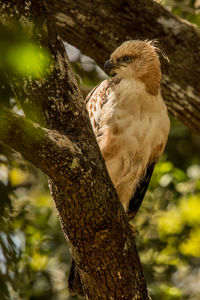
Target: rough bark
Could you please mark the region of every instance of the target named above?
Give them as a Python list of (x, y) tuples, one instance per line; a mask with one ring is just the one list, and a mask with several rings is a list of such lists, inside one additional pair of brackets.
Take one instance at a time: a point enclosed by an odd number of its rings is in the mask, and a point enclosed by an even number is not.
[(12, 21), (13, 17), (21, 24), (29, 29), (30, 38), (47, 48), (52, 58), (52, 62), (48, 71), (49, 76), (34, 80), (31, 76), (19, 78), (17, 74), (9, 73), (8, 76), (13, 89), (27, 116), (39, 124), (28, 120), (24, 117), (16, 115), (5, 109), (1, 109), (0, 116), (0, 139), (18, 151), (27, 159), (47, 173), (50, 178), (50, 187), (58, 212), (63, 231), (68, 241), (81, 281), (84, 294), (87, 299), (148, 299), (147, 290), (133, 236), (125, 214), (109, 177), (99, 149), (93, 134), (83, 101), (72, 72), (61, 40), (54, 31), (54, 27), (41, 0), (25, 0), (4, 0), (0, 9), (1, 21), (4, 25)]
[(4, 107), (0, 107), (0, 140), (15, 150), (22, 154), (24, 158), (39, 168), (50, 177), (54, 180), (60, 180), (64, 185), (69, 176), (67, 173), (66, 164), (71, 165), (75, 161), (77, 165), (77, 168), (80, 168), (79, 161), (79, 157), (81, 153), (77, 146), (73, 143), (64, 135), (55, 130), (50, 130), (40, 126), (39, 124), (31, 121), (25, 117), (19, 115)]
[(75, 1), (65, 0), (56, 0), (58, 1), (47, 0), (48, 9), (54, 18), (57, 29), (63, 39), (80, 49), (83, 53), (91, 56), (101, 67), (111, 53), (119, 44), (128, 39), (155, 39), (159, 41), (159, 47), (166, 53), (170, 60), (169, 64), (163, 61), (163, 95), (169, 110), (171, 114), (179, 119), (195, 132), (200, 134), (200, 87), (199, 83), (200, 73), (200, 33), (197, 27), (178, 18), (154, 1), (146, 0), (122, 0), (118, 1), (114, 0), (107, 1), (103, 0), (89, 1), (79, 0)]

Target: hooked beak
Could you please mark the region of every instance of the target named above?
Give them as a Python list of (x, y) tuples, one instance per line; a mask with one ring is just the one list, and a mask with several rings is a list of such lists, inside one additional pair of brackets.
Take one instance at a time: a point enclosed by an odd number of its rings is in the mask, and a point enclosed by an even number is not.
[(117, 74), (114, 72), (115, 64), (113, 63), (109, 60), (107, 60), (104, 65), (104, 70), (107, 74), (113, 76)]

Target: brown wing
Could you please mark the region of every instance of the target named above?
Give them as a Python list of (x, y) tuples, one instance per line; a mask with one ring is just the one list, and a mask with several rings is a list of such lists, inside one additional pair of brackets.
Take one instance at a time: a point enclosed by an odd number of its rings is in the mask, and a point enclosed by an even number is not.
[[(117, 77), (113, 77), (102, 82), (91, 91), (88, 95), (85, 100), (86, 106), (89, 113), (90, 118), (94, 133), (97, 135), (97, 132), (100, 126), (101, 127), (103, 126), (102, 122), (100, 125), (101, 119), (102, 110), (104, 106), (108, 101), (108, 98), (110, 94), (113, 90), (113, 88), (115, 85), (120, 83), (121, 79), (121, 78)], [(104, 119), (106, 119), (107, 115), (104, 110), (103, 115), (104, 113)]]
[(110, 91), (110, 87), (112, 83), (112, 81), (108, 79), (106, 80), (105, 80), (93, 89), (88, 95), (85, 100), (86, 105), (89, 115), (93, 129), (96, 135), (99, 128), (100, 124), (102, 109), (105, 103), (107, 103), (107, 98)]
[(129, 203), (128, 214), (129, 219), (130, 219), (134, 218), (142, 203), (144, 197), (148, 188), (152, 175), (155, 166), (155, 162), (151, 164), (150, 164), (147, 169), (145, 174), (137, 188)]

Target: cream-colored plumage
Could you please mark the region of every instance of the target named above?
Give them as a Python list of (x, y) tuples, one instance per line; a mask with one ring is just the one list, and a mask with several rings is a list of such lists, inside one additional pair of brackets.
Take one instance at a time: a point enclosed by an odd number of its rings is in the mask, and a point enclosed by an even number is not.
[[(125, 210), (135, 214), (141, 203), (137, 204), (132, 203), (130, 208), (130, 201), (136, 194), (139, 198), (143, 198), (151, 176), (146, 174), (149, 166), (157, 162), (163, 152), (168, 136), (170, 125), (166, 106), (162, 98), (160, 90), (160, 83), (161, 77), (160, 64), (156, 49), (150, 41), (133, 41), (125, 42), (111, 54), (110, 60), (106, 62), (105, 67), (107, 72), (114, 77), (104, 81), (91, 92), (86, 99), (87, 106), (92, 126), (107, 167), (110, 176)], [(143, 190), (141, 197), (139, 196), (145, 181), (146, 186)], [(133, 202), (137, 202), (134, 198)]]

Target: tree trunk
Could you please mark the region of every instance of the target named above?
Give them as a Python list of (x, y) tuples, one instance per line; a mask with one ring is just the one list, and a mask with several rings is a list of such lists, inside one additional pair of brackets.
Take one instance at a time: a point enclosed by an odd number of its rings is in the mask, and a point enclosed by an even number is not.
[(94, 1), (90, 0), (86, 1), (82, 0), (73, 1), (67, 0), (56, 0), (58, 1), (47, 0), (48, 8), (55, 21), (56, 27), (63, 39), (80, 49), (83, 53), (92, 57), (101, 67), (112, 51), (124, 41), (130, 39), (155, 39), (159, 42), (158, 46), (166, 53), (170, 60), (169, 64), (163, 60), (162, 63), (164, 75), (162, 85), (164, 98), (171, 114), (179, 119), (196, 133), (200, 133), (200, 87), (199, 83), (200, 73), (200, 32), (195, 26), (178, 18), (169, 12), (163, 7), (154, 1), (150, 0), (108, 0), (110, 1), (98, 0)]
[(101, 154), (93, 133), (83, 100), (70, 66), (62, 41), (54, 31), (54, 25), (45, 8), (43, 1), (37, 0), (15, 0), (3, 0), (0, 10), (1, 23), (7, 26), (12, 23), (12, 29), (17, 24), (28, 30), (28, 43), (36, 43), (49, 51), (51, 58), (51, 63), (47, 70), (48, 76), (35, 79), (30, 75), (26, 77), (21, 77), (17, 74), (8, 72), (8, 77), (12, 87), (27, 117), (19, 116), (6, 109), (0, 108), (0, 140), (19, 152), (28, 160), (45, 172), (49, 177), (50, 188), (59, 216), (62, 228), (69, 245), (81, 281), (83, 293), (87, 299), (148, 299), (148, 294), (133, 236), (126, 216), (109, 177)]

